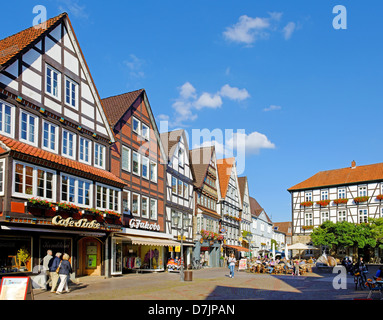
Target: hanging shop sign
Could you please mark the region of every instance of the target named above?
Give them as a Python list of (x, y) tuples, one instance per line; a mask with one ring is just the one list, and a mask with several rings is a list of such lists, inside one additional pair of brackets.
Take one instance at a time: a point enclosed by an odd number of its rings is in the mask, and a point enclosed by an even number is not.
[(99, 229), (101, 228), (101, 224), (97, 222), (97, 220), (88, 221), (87, 219), (74, 220), (71, 216), (65, 219), (59, 215), (52, 218), (52, 224), (54, 225), (67, 227), (88, 228), (95, 229)]
[(156, 231), (160, 231), (160, 225), (156, 223), (153, 223), (145, 222), (139, 219), (131, 219), (129, 222), (129, 226), (130, 228), (143, 229)]

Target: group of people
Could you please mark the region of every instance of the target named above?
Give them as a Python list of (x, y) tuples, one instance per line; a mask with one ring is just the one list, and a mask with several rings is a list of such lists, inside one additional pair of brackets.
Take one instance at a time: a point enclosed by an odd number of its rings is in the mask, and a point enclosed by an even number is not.
[(68, 285), (69, 275), (73, 272), (69, 260), (70, 256), (64, 252), (64, 254), (57, 252), (53, 258), (52, 250), (47, 250), (47, 255), (42, 259), (42, 264), (47, 276), (46, 286), (45, 290), (49, 290), (49, 283), (50, 285), (52, 293), (60, 294), (64, 291), (66, 292), (70, 292)]

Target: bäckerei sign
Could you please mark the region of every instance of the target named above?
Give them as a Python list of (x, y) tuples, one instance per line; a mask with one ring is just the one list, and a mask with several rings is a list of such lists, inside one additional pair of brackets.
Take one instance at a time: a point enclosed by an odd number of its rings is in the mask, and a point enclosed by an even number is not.
[(139, 219), (131, 219), (129, 222), (129, 227), (139, 229), (137, 228), (151, 230), (156, 231), (160, 231), (160, 225), (156, 223), (148, 223), (147, 221), (145, 222)]
[(58, 215), (52, 218), (52, 224), (54, 225), (68, 227), (87, 228), (96, 229), (100, 229), (101, 225), (101, 224), (97, 222), (97, 220), (88, 221), (87, 219), (74, 220), (72, 217), (67, 217), (69, 218), (64, 219), (59, 215)]

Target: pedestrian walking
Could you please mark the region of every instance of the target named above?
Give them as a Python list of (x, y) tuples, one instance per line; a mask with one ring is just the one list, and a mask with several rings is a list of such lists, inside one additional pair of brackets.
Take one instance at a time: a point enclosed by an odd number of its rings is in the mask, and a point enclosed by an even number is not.
[(57, 272), (56, 271), (60, 264), (61, 260), (62, 253), (58, 252), (57, 252), (52, 260), (52, 264), (51, 264), (49, 269), (51, 281), (51, 291), (53, 294), (56, 290), (57, 285), (59, 278), (59, 276)]
[(231, 252), (231, 254), (228, 260), (230, 272), (230, 278), (233, 278), (234, 276), (234, 271), (235, 267), (236, 259), (233, 252), (232, 254)]
[(62, 260), (60, 265), (59, 270), (60, 283), (56, 292), (56, 294), (61, 294), (65, 288), (65, 292), (70, 292), (67, 281), (72, 270), (71, 265), (69, 261), (69, 255), (65, 253), (63, 256), (63, 260)]
[(43, 258), (42, 263), (43, 268), (42, 273), (44, 273), (45, 277), (45, 290), (48, 290), (49, 286), (49, 285), (51, 282), (50, 270), (49, 268), (53, 261), (52, 262), (53, 257), (52, 254), (52, 250), (47, 250), (47, 253), (45, 257)]

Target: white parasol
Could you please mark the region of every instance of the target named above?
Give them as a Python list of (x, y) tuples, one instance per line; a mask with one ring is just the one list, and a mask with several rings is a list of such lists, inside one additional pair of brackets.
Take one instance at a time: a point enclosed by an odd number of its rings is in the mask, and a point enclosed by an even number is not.
[(308, 245), (301, 243), (296, 243), (287, 247), (288, 250), (299, 250), (299, 260), (301, 257), (301, 251), (306, 250), (320, 250), (319, 248), (309, 245)]

